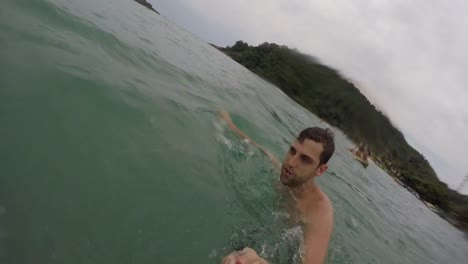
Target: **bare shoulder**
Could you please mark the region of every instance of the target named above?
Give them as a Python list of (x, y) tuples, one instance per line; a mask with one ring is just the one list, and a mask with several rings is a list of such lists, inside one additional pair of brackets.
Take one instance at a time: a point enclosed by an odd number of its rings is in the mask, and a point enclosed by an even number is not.
[(325, 193), (321, 193), (320, 197), (311, 203), (309, 207), (308, 223), (312, 223), (316, 227), (324, 228), (327, 227), (331, 228), (333, 225), (333, 207), (331, 202)]
[(333, 215), (333, 207), (331, 202), (327, 195), (321, 191), (319, 199), (316, 200), (312, 207), (315, 215), (315, 213), (319, 213), (321, 215)]
[(331, 202), (327, 195), (323, 194), (323, 198), (320, 203), (320, 205), (321, 209), (329, 213), (333, 214), (333, 207)]

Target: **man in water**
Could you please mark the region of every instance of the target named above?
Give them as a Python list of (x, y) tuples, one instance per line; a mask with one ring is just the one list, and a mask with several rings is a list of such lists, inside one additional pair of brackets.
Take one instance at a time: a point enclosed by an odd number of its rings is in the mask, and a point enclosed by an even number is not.
[[(234, 124), (227, 112), (221, 110), (220, 114), (230, 128), (241, 137), (247, 140), (259, 148), (272, 160), (273, 164), (281, 170), (280, 177), (282, 191), (288, 193), (290, 198), (291, 210), (294, 214), (298, 216), (303, 227), (305, 249), (302, 256), (304, 264), (316, 264), (323, 263), (326, 257), (333, 227), (333, 207), (327, 195), (319, 188), (315, 182), (315, 178), (324, 174), (328, 168), (327, 163), (333, 154), (334, 150), (334, 141), (333, 136), (329, 130), (325, 130), (317, 127), (308, 128), (302, 131), (290, 147), (282, 163), (277, 160), (272, 154), (263, 147), (253, 141)], [(268, 262), (260, 257), (253, 249), (245, 248), (243, 250), (233, 252), (222, 259), (222, 264), (264, 264)]]

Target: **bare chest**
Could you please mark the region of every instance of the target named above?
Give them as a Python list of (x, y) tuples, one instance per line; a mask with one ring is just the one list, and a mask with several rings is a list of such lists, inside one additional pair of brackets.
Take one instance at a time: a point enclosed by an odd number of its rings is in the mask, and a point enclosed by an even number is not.
[(311, 201), (304, 199), (299, 198), (290, 193), (285, 193), (283, 199), (282, 203), (289, 216), (290, 224), (293, 225), (303, 224), (307, 223), (313, 213), (311, 209)]

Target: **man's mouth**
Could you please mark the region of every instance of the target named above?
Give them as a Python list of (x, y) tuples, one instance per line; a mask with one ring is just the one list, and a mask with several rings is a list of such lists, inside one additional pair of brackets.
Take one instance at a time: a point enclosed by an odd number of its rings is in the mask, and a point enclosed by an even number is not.
[(288, 178), (293, 176), (293, 172), (289, 169), (288, 168), (284, 168), (284, 173), (282, 174)]

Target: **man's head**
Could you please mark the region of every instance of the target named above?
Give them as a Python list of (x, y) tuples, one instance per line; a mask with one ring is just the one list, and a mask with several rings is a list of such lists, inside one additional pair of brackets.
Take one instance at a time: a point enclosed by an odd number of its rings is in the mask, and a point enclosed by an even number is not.
[(322, 175), (328, 168), (327, 163), (333, 154), (334, 150), (334, 142), (333, 135), (330, 130), (316, 127), (304, 129), (291, 146), (283, 162), (281, 170), (281, 181), (285, 186), (293, 187), (301, 185), (316, 176)]

